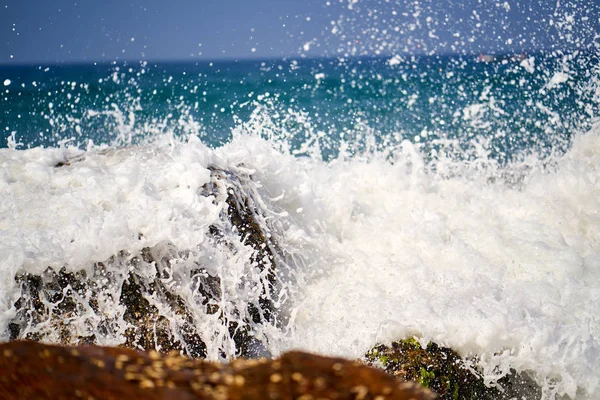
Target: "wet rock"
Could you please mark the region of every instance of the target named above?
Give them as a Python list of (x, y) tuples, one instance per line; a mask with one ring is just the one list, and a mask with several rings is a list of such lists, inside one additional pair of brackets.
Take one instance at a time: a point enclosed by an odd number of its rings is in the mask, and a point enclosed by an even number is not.
[(227, 364), (217, 364), (170, 354), (166, 355), (155, 352), (139, 352), (128, 349), (90, 346), (70, 347), (51, 346), (33, 342), (16, 341), (0, 345), (0, 397), (7, 400), (31, 398), (40, 399), (137, 399), (173, 399), (177, 400), (198, 399), (213, 400), (296, 399), (383, 400), (425, 400), (434, 398), (431, 392), (412, 382), (403, 383), (376, 369), (367, 367), (359, 363), (341, 359), (324, 357), (298, 352), (290, 352), (275, 360), (240, 360)]
[(416, 382), (430, 389), (438, 395), (440, 399), (447, 400), (469, 399), (476, 400), (496, 400), (517, 398), (521, 400), (541, 398), (541, 389), (525, 374), (519, 374), (515, 372), (499, 380), (498, 387), (490, 387), (486, 386), (482, 377), (475, 368), (476, 360), (466, 361), (450, 348), (441, 347), (434, 343), (429, 343), (425, 349), (414, 338), (393, 342), (390, 346), (382, 345), (376, 346), (367, 353), (364, 359), (368, 365), (379, 367), (389, 374), (402, 380)]
[[(8, 327), (11, 340), (23, 339), (43, 341), (68, 345), (105, 343), (118, 344), (134, 349), (154, 349), (162, 352), (177, 351), (192, 357), (205, 357), (207, 349), (205, 340), (199, 328), (204, 318), (217, 315), (226, 335), (235, 345), (235, 355), (225, 348), (221, 350), (222, 357), (251, 356), (261, 347), (253, 336), (251, 325), (273, 322), (277, 247), (268, 233), (269, 227), (263, 216), (260, 200), (249, 175), (211, 167), (211, 182), (198, 190), (198, 194), (212, 199), (214, 203), (226, 204), (220, 216), (220, 222), (207, 227), (208, 241), (202, 245), (212, 247), (203, 252), (216, 251), (225, 252), (227, 257), (234, 257), (241, 248), (251, 248), (251, 255), (244, 263), (258, 271), (258, 282), (247, 280), (238, 283), (241, 289), (244, 285), (259, 288), (259, 297), (253, 302), (229, 304), (226, 311), (221, 306), (226, 294), (222, 293), (221, 275), (202, 264), (202, 249), (195, 254), (190, 250), (180, 250), (168, 242), (162, 242), (134, 253), (124, 250), (106, 260), (79, 267), (50, 266), (40, 275), (25, 273), (14, 277), (21, 289), (21, 295), (15, 304), (16, 314)], [(58, 167), (66, 168), (77, 159), (66, 161)], [(187, 272), (185, 277), (176, 277), (182, 270)], [(176, 269), (177, 263), (185, 265), (185, 269)], [(190, 287), (182, 289), (183, 281)]]
[(224, 201), (228, 204), (227, 214), (221, 216), (221, 220), (228, 220), (232, 223), (223, 227), (210, 226), (211, 233), (223, 244), (232, 247), (228, 239), (234, 235), (240, 236), (243, 244), (250, 246), (254, 249), (254, 253), (250, 260), (252, 264), (256, 265), (263, 275), (261, 285), (261, 293), (258, 308), (250, 304), (253, 321), (257, 322), (264, 319), (272, 320), (273, 302), (276, 298), (275, 285), (276, 254), (278, 250), (270, 235), (263, 227), (268, 225), (261, 212), (261, 208), (259, 204), (260, 197), (256, 191), (244, 189), (249, 187), (246, 182), (250, 177), (234, 173), (214, 167), (210, 167), (211, 173), (211, 182), (203, 187), (204, 196), (214, 196), (215, 202)]
[(60, 168), (62, 167), (69, 166), (73, 163), (74, 163), (85, 160), (85, 155), (80, 155), (68, 158), (64, 158), (63, 160), (57, 162), (54, 166), (54, 168)]

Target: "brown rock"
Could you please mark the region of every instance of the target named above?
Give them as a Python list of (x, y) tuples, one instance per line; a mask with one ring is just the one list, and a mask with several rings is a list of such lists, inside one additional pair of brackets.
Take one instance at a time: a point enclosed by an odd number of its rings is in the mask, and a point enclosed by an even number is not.
[(240, 400), (245, 399), (299, 399), (306, 400), (317, 399), (422, 400), (435, 398), (430, 391), (414, 383), (402, 383), (382, 371), (342, 359), (325, 357), (298, 352), (290, 352), (275, 360), (240, 360), (225, 365), (187, 358), (174, 354), (165, 355), (154, 352), (140, 352), (129, 349), (87, 346), (63, 347), (32, 342), (16, 341), (0, 344), (0, 398), (8, 400), (19, 399), (148, 399), (174, 399), (178, 400), (197, 399), (215, 400), (220, 399)]

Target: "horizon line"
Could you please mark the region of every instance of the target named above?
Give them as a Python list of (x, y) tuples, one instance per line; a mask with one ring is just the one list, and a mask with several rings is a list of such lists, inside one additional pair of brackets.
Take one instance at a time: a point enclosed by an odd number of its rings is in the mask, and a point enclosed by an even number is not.
[(563, 49), (538, 49), (534, 51), (508, 52), (510, 51), (493, 52), (435, 53), (437, 54), (415, 53), (381, 54), (379, 55), (354, 55), (350, 56), (338, 55), (320, 55), (308, 56), (304, 55), (275, 57), (277, 56), (253, 57), (224, 57), (195, 59), (191, 58), (174, 58), (170, 59), (164, 58), (147, 59), (141, 58), (136, 59), (96, 60), (44, 61), (4, 62), (0, 61), (0, 67), (52, 67), (75, 66), (101, 66), (148, 63), (149, 64), (199, 64), (222, 63), (267, 62), (313, 60), (333, 60), (346, 59), (350, 60), (365, 59), (381, 59), (392, 58), (397, 56), (404, 57), (429, 58), (434, 57), (476, 57), (482, 54), (500, 57), (508, 55), (523, 54), (548, 54), (557, 51), (564, 53), (566, 52), (580, 51), (586, 52), (586, 50), (573, 49), (570, 51)]

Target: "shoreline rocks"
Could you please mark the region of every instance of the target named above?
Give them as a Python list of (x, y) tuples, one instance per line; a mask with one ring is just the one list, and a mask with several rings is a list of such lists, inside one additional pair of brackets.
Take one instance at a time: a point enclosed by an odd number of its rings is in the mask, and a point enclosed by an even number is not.
[(394, 342), (389, 345), (378, 345), (371, 349), (364, 357), (364, 361), (367, 365), (379, 367), (385, 372), (402, 380), (416, 382), (430, 389), (438, 395), (441, 400), (505, 400), (517, 398), (521, 400), (527, 399), (536, 400), (541, 398), (541, 388), (530, 378), (526, 374), (514, 372), (498, 381), (496, 387), (490, 387), (486, 386), (482, 377), (476, 369), (476, 362), (468, 363), (453, 350), (431, 342), (424, 348), (413, 338)]
[[(166, 240), (138, 252), (122, 251), (103, 261), (80, 266), (50, 266), (40, 275), (24, 273), (14, 278), (22, 293), (15, 303), (16, 315), (6, 327), (10, 340), (25, 339), (70, 345), (107, 343), (125, 346), (132, 349), (168, 351), (175, 350), (195, 358), (207, 357), (207, 340), (214, 340), (215, 334), (222, 338), (220, 357), (253, 357), (266, 348), (253, 336), (252, 326), (274, 323), (277, 247), (271, 236), (258, 193), (250, 175), (209, 166), (211, 181), (197, 190), (198, 195), (211, 199), (213, 204), (222, 205), (219, 221), (206, 227), (206, 240), (200, 249), (178, 249)], [(224, 291), (222, 277), (215, 267), (205, 263), (212, 258), (238, 258), (251, 273), (232, 283), (237, 290)], [(218, 320), (213, 333), (201, 324), (206, 320), (215, 321), (215, 316)], [(55, 167), (66, 168), (85, 159), (73, 159)], [(246, 293), (246, 298), (237, 298), (237, 291)]]

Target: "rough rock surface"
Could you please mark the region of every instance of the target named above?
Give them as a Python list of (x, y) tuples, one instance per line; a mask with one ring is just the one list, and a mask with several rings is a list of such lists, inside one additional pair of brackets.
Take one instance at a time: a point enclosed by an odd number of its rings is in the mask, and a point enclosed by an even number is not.
[(219, 400), (264, 399), (285, 400), (290, 399), (309, 400), (313, 399), (398, 400), (423, 400), (436, 398), (430, 391), (412, 382), (402, 383), (382, 371), (354, 362), (341, 359), (323, 357), (299, 352), (290, 352), (275, 360), (240, 360), (227, 364), (218, 364), (170, 354), (166, 355), (155, 352), (140, 352), (127, 349), (90, 346), (66, 347), (46, 345), (35, 342), (16, 341), (0, 344), (0, 398), (8, 400), (19, 399), (129, 399), (168, 399), (183, 400), (192, 399)]
[(378, 366), (391, 375), (405, 381), (417, 382), (430, 389), (438, 395), (440, 399), (447, 400), (469, 399), (476, 400), (500, 400), (517, 398), (521, 400), (541, 398), (541, 390), (527, 375), (514, 373), (499, 380), (498, 387), (489, 387), (485, 385), (483, 380), (473, 363), (468, 363), (453, 350), (445, 347), (441, 347), (434, 343), (429, 343), (425, 349), (413, 338), (394, 342), (390, 346), (379, 345), (370, 350), (365, 357), (367, 365)]
[[(226, 312), (220, 308), (224, 296), (221, 290), (221, 277), (213, 271), (209, 271), (188, 252), (177, 249), (167, 241), (134, 253), (124, 250), (104, 261), (78, 267), (49, 266), (41, 276), (25, 273), (14, 277), (21, 290), (21, 297), (15, 302), (16, 315), (7, 327), (11, 340), (23, 339), (44, 341), (69, 345), (106, 343), (119, 344), (134, 349), (153, 349), (163, 352), (175, 350), (192, 357), (206, 357), (206, 341), (196, 328), (203, 315), (212, 316), (217, 315), (237, 350), (235, 356), (253, 356), (253, 339), (250, 332), (249, 324), (270, 323), (273, 318), (273, 306), (277, 247), (266, 230), (268, 226), (262, 215), (263, 211), (249, 175), (211, 167), (211, 181), (198, 190), (199, 195), (213, 199), (214, 203), (226, 204), (220, 216), (220, 223), (207, 227), (208, 241), (205, 245), (232, 256), (243, 246), (251, 248), (252, 256), (244, 262), (260, 271), (263, 281), (240, 283), (259, 287), (260, 297), (257, 302), (235, 305)], [(180, 282), (174, 281), (174, 263), (194, 263), (185, 280), (195, 288), (193, 296), (182, 295)], [(76, 159), (55, 167), (68, 168)]]

